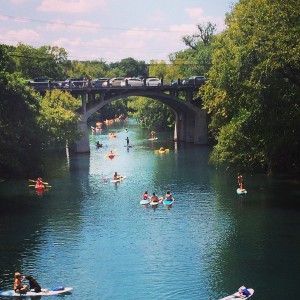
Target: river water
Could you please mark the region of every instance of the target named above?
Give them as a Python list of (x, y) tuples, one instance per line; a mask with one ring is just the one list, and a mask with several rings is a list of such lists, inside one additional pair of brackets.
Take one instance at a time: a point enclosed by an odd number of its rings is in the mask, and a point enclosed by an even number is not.
[[(74, 287), (71, 295), (65, 295), (65, 299), (219, 299), (236, 291), (243, 284), (256, 290), (251, 299), (282, 299), (297, 298), (297, 285), (299, 281), (300, 254), (300, 188), (298, 183), (271, 179), (263, 175), (244, 174), (248, 195), (242, 196), (236, 195), (237, 181), (235, 171), (218, 170), (208, 165), (209, 147), (187, 144), (177, 144), (169, 140), (170, 133), (157, 133), (158, 140), (149, 142), (149, 132), (142, 130), (134, 123), (104, 128), (101, 134), (90, 135), (91, 153), (70, 156), (63, 152), (49, 154), (45, 159), (46, 164), (44, 178), (53, 186), (38, 196), (25, 180), (0, 183), (1, 202), (0, 215), (0, 289), (11, 289), (14, 271), (33, 275), (44, 288), (61, 285)], [(161, 197), (169, 189), (176, 200), (169, 210), (161, 204), (155, 209), (139, 205), (141, 195), (146, 190), (150, 193), (155, 192)], [(112, 177), (115, 170), (127, 178), (120, 183), (105, 183), (103, 179)], [(169, 153), (157, 154), (154, 150), (162, 146), (169, 148)], [(117, 138), (111, 140), (107, 133), (112, 130), (117, 131)], [(106, 155), (112, 149), (117, 155), (111, 161)], [(125, 140), (127, 135), (134, 147), (127, 149)], [(94, 145), (98, 140), (105, 145), (98, 151)]]

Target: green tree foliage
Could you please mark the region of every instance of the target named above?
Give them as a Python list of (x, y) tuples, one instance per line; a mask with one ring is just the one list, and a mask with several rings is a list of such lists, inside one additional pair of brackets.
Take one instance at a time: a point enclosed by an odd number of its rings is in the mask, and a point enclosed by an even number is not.
[(62, 145), (67, 141), (71, 143), (79, 139), (81, 134), (77, 130), (77, 124), (79, 120), (79, 117), (76, 111), (81, 105), (81, 101), (73, 97), (72, 97), (70, 93), (58, 90), (54, 90), (51, 92), (47, 92), (45, 96), (42, 98), (40, 103), (41, 107), (40, 111), (40, 115), (38, 119), (38, 123), (43, 131), (44, 143), (49, 145)]
[(67, 55), (66, 51), (62, 48), (55, 47), (49, 46), (43, 46), (39, 48), (35, 48), (21, 43), (20, 42), (13, 52), (9, 54), (14, 58), (16, 65), (16, 71), (20, 72), (24, 78), (29, 79), (33, 79), (37, 77), (47, 77), (54, 80), (60, 80), (65, 77), (65, 71), (69, 66), (67, 59)]
[(300, 59), (299, 55), (300, 45), (300, 12), (298, 8), (298, 2), (293, 0), (282, 1), (276, 0), (269, 1), (265, 0), (241, 0), (227, 17), (228, 29), (219, 35), (214, 42), (213, 65), (209, 72), (209, 81), (202, 90), (205, 105), (212, 114), (211, 130), (218, 142), (212, 155), (212, 160), (216, 163), (225, 163), (264, 169), (271, 173), (281, 171), (299, 172), (300, 111), (299, 107), (300, 85)]
[(167, 78), (168, 70), (168, 66), (165, 61), (157, 61), (153, 60), (150, 62), (149, 69), (149, 77), (156, 77), (161, 79), (162, 78)]
[(143, 128), (150, 128), (155, 130), (162, 129), (166, 129), (174, 125), (174, 115), (170, 109), (165, 105), (158, 102), (154, 100), (142, 97), (131, 97), (128, 103), (128, 108), (133, 112), (132, 115)]
[(202, 75), (206, 74), (211, 66), (212, 44), (215, 35), (214, 34), (217, 26), (209, 22), (206, 24), (197, 24), (197, 28), (198, 32), (192, 36), (188, 35), (183, 37), (182, 40), (188, 48), (186, 50), (174, 53), (169, 56), (170, 59), (174, 67), (176, 67), (178, 71), (178, 78), (187, 78), (194, 75)]
[(38, 115), (38, 104), (36, 95), (25, 85), (23, 80), (15, 73), (11, 74), (7, 72), (7, 67), (11, 61), (11, 58), (4, 47), (0, 47), (0, 64), (1, 68), (0, 75), (0, 170), (1, 176), (7, 177), (13, 174), (19, 176), (28, 171), (33, 167), (37, 168), (39, 164), (39, 157), (40, 141), (39, 128), (36, 122), (36, 118)]
[(134, 77), (141, 76), (146, 76), (147, 74), (147, 66), (144, 61), (138, 61), (130, 57), (128, 58), (122, 59), (120, 62), (112, 63), (108, 66), (112, 69), (115, 69), (119, 71), (116, 74), (116, 76)]

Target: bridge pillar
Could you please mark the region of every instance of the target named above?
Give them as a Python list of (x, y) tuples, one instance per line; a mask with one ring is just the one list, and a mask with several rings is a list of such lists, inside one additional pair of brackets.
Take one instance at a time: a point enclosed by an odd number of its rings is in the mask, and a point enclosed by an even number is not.
[(90, 152), (89, 137), (89, 136), (87, 128), (86, 107), (87, 99), (87, 93), (83, 93), (81, 94), (82, 102), (82, 112), (80, 116), (80, 121), (77, 125), (77, 130), (82, 133), (82, 138), (71, 145), (71, 150), (78, 153), (85, 153)]
[(82, 138), (71, 145), (71, 150), (78, 153), (86, 153), (90, 152), (89, 137), (88, 131), (87, 128), (87, 121), (84, 119), (77, 124), (77, 130), (83, 134)]
[[(183, 115), (176, 116), (176, 124), (180, 129), (179, 133), (177, 127), (177, 137), (179, 140), (188, 142), (196, 144), (207, 144), (208, 140), (207, 118), (207, 111), (202, 109), (194, 108), (194, 114), (187, 117)], [(176, 132), (176, 126), (175, 129)]]
[(203, 145), (208, 143), (208, 136), (207, 117), (207, 111), (202, 109), (199, 109), (196, 114), (195, 119), (194, 142), (193, 140), (194, 144), (199, 144)]
[(174, 137), (174, 141), (184, 141), (185, 139), (185, 119), (186, 119), (184, 114), (183, 113), (179, 113), (175, 112), (175, 120)]

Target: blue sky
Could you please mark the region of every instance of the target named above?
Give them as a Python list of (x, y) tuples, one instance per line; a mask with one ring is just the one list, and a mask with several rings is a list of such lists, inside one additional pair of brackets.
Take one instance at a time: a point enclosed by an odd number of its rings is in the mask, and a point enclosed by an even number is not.
[(4, 44), (15, 45), (20, 42), (36, 47), (47, 45), (63, 47), (68, 53), (69, 59), (89, 60), (94, 59), (101, 59), (107, 62), (115, 62), (128, 57), (149, 62), (153, 60), (167, 60), (170, 53), (185, 49), (182, 39), (184, 35), (197, 33), (197, 24), (205, 24), (209, 21), (217, 25), (218, 32), (223, 30), (225, 13), (231, 11), (231, 8), (238, 0), (119, 0), (2, 0), (0, 12), (0, 43)]

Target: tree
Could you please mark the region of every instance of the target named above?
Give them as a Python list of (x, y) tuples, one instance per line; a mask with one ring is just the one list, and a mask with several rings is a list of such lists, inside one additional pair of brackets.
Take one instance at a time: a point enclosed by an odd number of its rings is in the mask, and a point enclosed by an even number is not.
[(158, 102), (154, 100), (142, 97), (131, 97), (128, 103), (128, 108), (133, 111), (132, 115), (143, 128), (151, 128), (155, 130), (162, 129), (166, 129), (174, 125), (174, 115), (170, 109), (165, 105)]
[(66, 140), (70, 143), (80, 139), (80, 134), (77, 130), (77, 124), (79, 120), (79, 115), (75, 112), (81, 105), (81, 101), (73, 97), (72, 97), (70, 93), (58, 90), (54, 90), (51, 92), (47, 92), (45, 96), (41, 100), (40, 104), (41, 106), (40, 115), (38, 119), (38, 123), (43, 131), (44, 143), (50, 145), (60, 145), (65, 144)]
[(46, 77), (55, 80), (59, 80), (65, 77), (65, 69), (67, 69), (69, 65), (67, 58), (67, 52), (62, 48), (55, 47), (49, 46), (43, 46), (39, 48), (35, 48), (21, 43), (19, 43), (15, 49), (10, 55), (14, 58), (16, 65), (16, 71), (20, 72), (24, 78), (29, 79), (33, 79), (37, 77)]
[(38, 114), (38, 97), (25, 84), (24, 80), (16, 73), (11, 74), (7, 72), (11, 58), (5, 47), (0, 47), (0, 64), (1, 68), (0, 77), (0, 172), (2, 176), (21, 176), (25, 172), (29, 172), (31, 168), (38, 168), (40, 161), (39, 151), (40, 149), (40, 131), (36, 121)]
[[(300, 41), (297, 37), (300, 33), (300, 13), (296, 1), (290, 0), (283, 2), (276, 0), (269, 1), (253, 0), (249, 1), (241, 0), (227, 17), (227, 29), (217, 37), (213, 44), (214, 49), (212, 61), (213, 65), (209, 72), (209, 82), (201, 89), (205, 105), (212, 114), (211, 130), (218, 142), (211, 159), (216, 163), (224, 162), (226, 157), (227, 163), (264, 169), (271, 173), (285, 171), (299, 173), (299, 148), (300, 128), (299, 124), (300, 114), (299, 102), (300, 92), (300, 59), (298, 54), (300, 49)], [(235, 128), (239, 131), (239, 135), (232, 133), (230, 145), (227, 141), (229, 136), (228, 132)], [(241, 135), (247, 147), (241, 145)], [(247, 163), (242, 157), (251, 157)]]
[(116, 76), (134, 77), (141, 76), (147, 76), (147, 67), (144, 61), (138, 61), (130, 57), (128, 58), (123, 59), (119, 62), (113, 63), (110, 64), (110, 68), (119, 70), (119, 72)]

